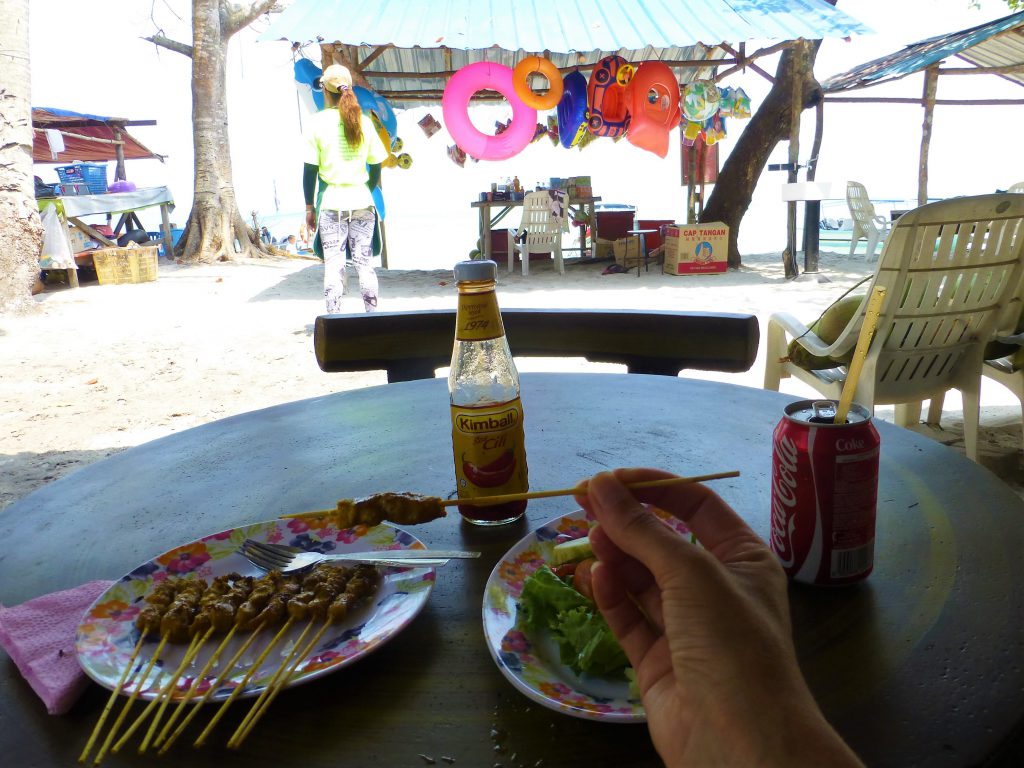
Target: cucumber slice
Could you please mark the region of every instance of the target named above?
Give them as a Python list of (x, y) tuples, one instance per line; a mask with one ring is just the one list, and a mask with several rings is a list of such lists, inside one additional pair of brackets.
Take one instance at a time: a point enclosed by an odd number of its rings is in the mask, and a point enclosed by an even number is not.
[(564, 563), (586, 559), (593, 556), (593, 552), (590, 545), (589, 537), (584, 537), (560, 543), (554, 546), (552, 550), (552, 564), (557, 566)]

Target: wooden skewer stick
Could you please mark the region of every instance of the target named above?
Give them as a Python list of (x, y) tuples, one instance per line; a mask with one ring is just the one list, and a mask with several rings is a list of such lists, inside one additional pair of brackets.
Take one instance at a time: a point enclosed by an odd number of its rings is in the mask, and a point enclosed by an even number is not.
[(138, 749), (139, 754), (144, 754), (156, 734), (156, 730), (163, 717), (168, 705), (172, 698), (179, 679), (188, 665), (192, 664), (204, 644), (214, 633), (214, 627), (210, 626), (196, 645), (186, 656), (176, 671), (169, 685), (165, 690), (163, 699), (151, 723), (146, 735)]
[[(571, 488), (518, 493), (463, 499), (450, 499), (440, 502), (445, 507), (463, 505), (485, 506), (532, 499), (574, 495), (586, 491), (578, 486)], [(628, 484), (627, 488), (634, 489), (665, 486), (677, 484), (702, 482), (739, 476), (739, 471), (731, 471), (686, 477), (674, 477)], [(313, 519), (331, 516), (335, 513), (335, 509), (280, 515), (281, 519), (292, 518)]]
[[(243, 738), (248, 730), (247, 726), (253, 717), (263, 707), (264, 702), (276, 685), (279, 679), (295, 658), (302, 647), (307, 635), (313, 626), (313, 619), (310, 619), (300, 635), (293, 645), (292, 649), (279, 666), (257, 699), (228, 742), (228, 746), (232, 747), (236, 739)], [(299, 659), (306, 658), (303, 654)]]
[(242, 656), (250, 647), (264, 627), (262, 623), (249, 636), (226, 664), (221, 672), (205, 692), (203, 696), (163, 745), (157, 755), (163, 755), (184, 731), (198, 713), (204, 704), (208, 702), (212, 696), (219, 688)]
[(175, 683), (180, 673), (184, 668), (199, 640), (199, 636), (193, 636), (175, 674), (170, 677), (167, 683), (162, 686), (131, 725), (111, 748), (111, 753), (117, 754), (128, 740), (149, 716), (160, 703), (163, 697), (168, 693)]
[(145, 670), (121, 711), (117, 719), (111, 728), (100, 750), (93, 761), (93, 766), (99, 765), (109, 749), (127, 714), (140, 692), (168, 640), (168, 634), (165, 633), (161, 638), (151, 657)]
[(251, 677), (261, 666), (269, 654), (293, 623), (293, 619), (289, 617), (285, 623), (271, 641), (249, 668), (242, 680), (223, 703), (208, 725), (194, 742), (194, 746), (198, 747), (203, 745), (213, 729), (247, 685)]
[(133, 667), (144, 641), (144, 633), (140, 633), (139, 638), (125, 666), (117, 685), (113, 688), (99, 719), (96, 724), (84, 749), (77, 760), (81, 763), (85, 763), (92, 749), (105, 721), (112, 709), (118, 695), (124, 687), (127, 681), (129, 673)]
[(862, 327), (841, 394), (834, 418), (834, 424), (845, 424), (848, 413), (852, 404), (857, 382), (875, 332), (880, 312), (881, 306), (886, 294), (886, 287), (875, 287), (868, 301)]
[(328, 618), (322, 627), (297, 656), (283, 677), (278, 680), (277, 684), (273, 686), (261, 707), (257, 710), (255, 706), (246, 721), (241, 724), (227, 744), (229, 748), (237, 749), (280, 692), (291, 679), (299, 665), (312, 651), (320, 641), (327, 630), (333, 624), (333, 619)]
[(186, 706), (192, 699), (198, 691), (202, 681), (207, 675), (234, 635), (237, 625), (233, 625), (213, 653), (207, 660), (202, 668), (197, 674), (183, 698), (179, 700), (178, 704), (154, 741), (154, 747), (160, 747)]

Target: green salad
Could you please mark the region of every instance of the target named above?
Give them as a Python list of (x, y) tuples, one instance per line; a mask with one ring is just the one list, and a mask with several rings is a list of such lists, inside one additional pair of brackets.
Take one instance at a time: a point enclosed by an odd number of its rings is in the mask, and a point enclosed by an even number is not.
[(627, 657), (595, 604), (560, 578), (547, 565), (543, 565), (525, 580), (519, 603), (520, 610), (525, 626), (535, 631), (547, 629), (560, 647), (560, 661), (578, 674), (605, 676), (621, 675), (631, 679), (631, 670)]

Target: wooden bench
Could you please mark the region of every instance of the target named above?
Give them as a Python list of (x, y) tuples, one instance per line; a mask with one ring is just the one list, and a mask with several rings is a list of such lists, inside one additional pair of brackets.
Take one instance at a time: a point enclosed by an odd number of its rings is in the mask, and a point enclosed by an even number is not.
[[(628, 372), (677, 376), (682, 369), (740, 372), (749, 370), (755, 360), (759, 342), (759, 326), (756, 316), (745, 314), (622, 310), (514, 309), (501, 311), (512, 354), (521, 357), (583, 357), (589, 361), (626, 364)], [(434, 377), (436, 369), (450, 365), (455, 329), (455, 310), (441, 310), (324, 315), (315, 319), (314, 348), (320, 369), (328, 372), (386, 370), (389, 382), (403, 381)]]

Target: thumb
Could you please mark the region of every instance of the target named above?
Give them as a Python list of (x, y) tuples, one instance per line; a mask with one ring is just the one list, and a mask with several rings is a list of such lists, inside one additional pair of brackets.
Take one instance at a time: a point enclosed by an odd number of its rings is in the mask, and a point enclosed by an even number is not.
[[(644, 564), (656, 578), (679, 566), (680, 558), (693, 551), (694, 547), (668, 528), (624, 486), (614, 474), (606, 472), (593, 477), (588, 486), (588, 498), (593, 512), (604, 535), (622, 551)], [(597, 547), (594, 552), (600, 560), (602, 554)], [(597, 536), (594, 545), (600, 545), (602, 537)]]

